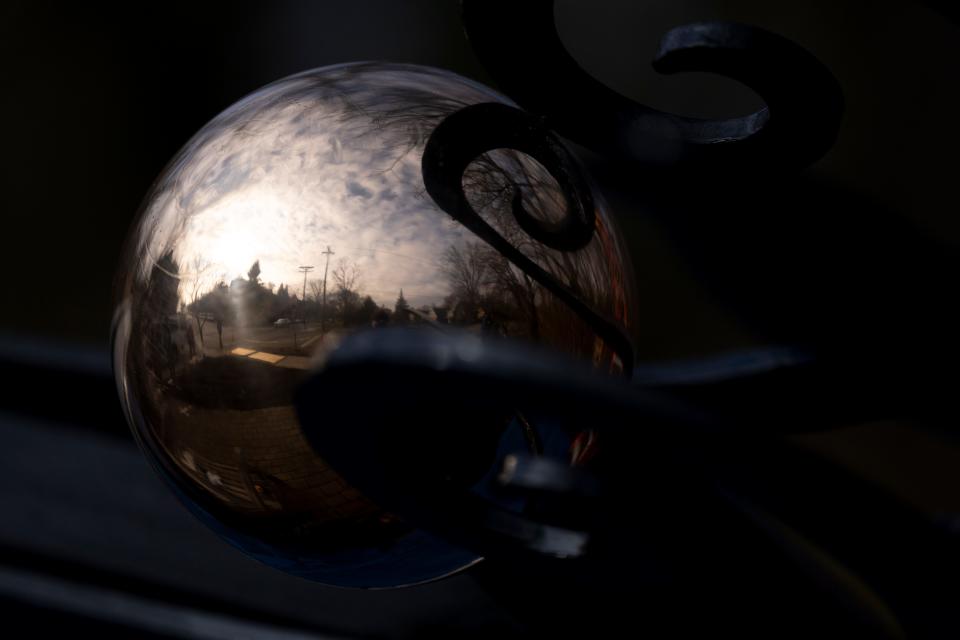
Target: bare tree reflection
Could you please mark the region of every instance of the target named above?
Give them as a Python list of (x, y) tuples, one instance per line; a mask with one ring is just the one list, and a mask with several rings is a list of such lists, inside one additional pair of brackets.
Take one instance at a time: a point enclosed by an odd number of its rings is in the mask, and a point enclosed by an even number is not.
[[(515, 194), (520, 193), (527, 211), (546, 223), (557, 222), (566, 213), (561, 189), (542, 165), (524, 154), (509, 150), (497, 150), (477, 158), (468, 168), (463, 178), (464, 192), (472, 207), (510, 243), (557, 278), (574, 293), (604, 315), (626, 326), (632, 319), (627, 317), (627, 292), (623, 267), (624, 260), (601, 216), (597, 217), (596, 237), (585, 248), (575, 251), (558, 251), (543, 245), (521, 229), (513, 214), (512, 205)], [(573, 349), (600, 362), (613, 358), (610, 346), (603, 343), (590, 328), (563, 303), (486, 243), (473, 241), (449, 246), (441, 258), (450, 293), (446, 300), (452, 322), (459, 324), (482, 323), (484, 327), (501, 326), (504, 333)]]
[(223, 350), (223, 327), (228, 318), (230, 312), (229, 297), (229, 288), (223, 280), (217, 282), (211, 290), (199, 296), (191, 303), (187, 307), (188, 312), (194, 317), (197, 327), (201, 346), (205, 346), (204, 331), (208, 322), (212, 321), (216, 328), (219, 349)]
[(360, 272), (355, 262), (350, 261), (345, 258), (341, 258), (331, 273), (335, 289), (334, 297), (335, 311), (342, 326), (349, 326), (357, 323), (357, 317), (361, 304), (361, 299), (358, 289), (360, 282)]

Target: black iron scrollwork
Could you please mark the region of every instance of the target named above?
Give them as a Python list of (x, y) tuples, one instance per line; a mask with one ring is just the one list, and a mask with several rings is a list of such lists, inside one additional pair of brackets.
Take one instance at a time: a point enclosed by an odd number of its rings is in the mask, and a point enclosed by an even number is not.
[(426, 145), (422, 159), (422, 173), (427, 192), (440, 207), (569, 307), (618, 355), (627, 374), (632, 370), (633, 346), (625, 334), (613, 323), (596, 312), (575, 293), (504, 238), (473, 209), (464, 193), (462, 178), (469, 164), (484, 153), (498, 148), (508, 148), (523, 152), (540, 162), (557, 181), (565, 197), (566, 209), (563, 219), (556, 223), (549, 223), (534, 217), (524, 208), (519, 188), (514, 195), (512, 209), (519, 226), (532, 237), (547, 246), (560, 251), (573, 251), (586, 246), (593, 236), (595, 220), (594, 202), (589, 187), (573, 159), (553, 133), (543, 127), (539, 120), (520, 110), (498, 103), (484, 103), (466, 107), (449, 116), (436, 127)]
[(663, 74), (696, 71), (720, 74), (745, 84), (762, 98), (767, 106), (752, 114), (726, 119), (698, 119), (658, 111), (621, 95), (587, 73), (566, 50), (555, 28), (552, 0), (517, 2), (506, 0), (462, 0), (465, 30), (479, 59), (504, 90), (526, 110), (544, 117), (546, 125), (566, 136), (601, 153), (654, 165), (680, 165), (717, 171), (794, 168), (804, 167), (820, 158), (834, 142), (843, 112), (843, 98), (840, 86), (829, 70), (804, 48), (786, 38), (754, 26), (723, 22), (701, 22), (676, 27), (664, 36), (652, 66)]
[[(497, 568), (522, 599), (535, 592), (548, 605), (541, 617), (553, 621), (561, 598), (592, 613), (588, 634), (605, 614), (634, 622), (637, 595), (662, 591), (653, 557), (683, 558), (661, 573), (681, 584), (713, 585), (691, 593), (699, 606), (750, 592), (749, 601), (774, 595), (762, 608), (831, 595), (821, 619), (896, 638), (907, 630), (939, 630), (949, 623), (956, 590), (941, 591), (939, 577), (957, 573), (956, 542), (887, 493), (784, 438), (781, 434), (894, 415), (917, 402), (890, 383), (889, 368), (871, 372), (860, 363), (833, 362), (797, 349), (756, 350), (696, 362), (637, 367), (632, 385), (525, 346), (458, 333), (429, 334), (402, 329), (351, 334), (298, 394), (298, 411), (307, 436), (355, 486), (416, 525), (503, 564)], [(567, 204), (563, 220), (547, 224), (527, 211), (517, 188), (512, 213), (526, 234), (557, 251), (575, 251), (589, 244), (594, 232), (594, 206), (587, 182), (554, 131), (615, 159), (680, 168), (703, 180), (715, 172), (799, 169), (819, 159), (834, 142), (844, 106), (839, 84), (822, 64), (794, 42), (755, 27), (725, 23), (692, 23), (667, 32), (653, 65), (661, 72), (708, 71), (736, 79), (757, 91), (767, 106), (737, 119), (699, 120), (659, 112), (618, 94), (584, 72), (564, 48), (553, 24), (553, 0), (463, 0), (465, 26), (482, 63), (526, 112), (500, 104), (475, 104), (449, 116), (434, 130), (423, 153), (422, 174), (428, 193), (442, 209), (575, 311), (632, 368), (632, 348), (620, 330), (502, 236), (471, 207), (463, 186), (464, 171), (481, 154), (503, 148), (524, 152), (542, 163), (559, 183)], [(548, 456), (509, 455), (501, 460), (484, 496), (451, 482), (449, 440), (431, 437), (451, 433), (448, 417), (518, 409), (590, 427), (606, 438), (599, 460), (582, 468)], [(388, 401), (355, 407), (322, 399), (341, 397), (360, 382)], [(491, 432), (479, 421), (474, 430), (459, 424), (454, 438), (479, 451)], [(415, 417), (417, 438), (393, 436), (396, 413)], [(765, 576), (785, 576), (798, 595), (782, 597)], [(356, 424), (349, 431), (312, 428), (332, 419)], [(437, 405), (425, 415), (418, 391), (430, 388)], [(520, 511), (489, 496), (525, 499)], [(770, 615), (775, 623), (791, 618), (792, 605)], [(623, 589), (623, 578), (652, 581)], [(667, 594), (687, 606), (687, 591)], [(745, 557), (762, 570), (743, 573)], [(902, 559), (890, 555), (891, 548), (910, 549)]]
[(461, 183), (466, 166), (483, 153), (498, 148), (516, 149), (540, 161), (560, 185), (568, 207), (559, 223), (542, 222), (524, 208), (519, 188), (514, 195), (513, 213), (520, 227), (536, 240), (558, 251), (574, 251), (588, 244), (594, 230), (593, 201), (587, 184), (553, 130), (606, 155), (662, 166), (676, 165), (724, 173), (744, 169), (777, 169), (806, 166), (824, 154), (834, 142), (843, 110), (842, 92), (835, 78), (812, 54), (786, 38), (752, 26), (718, 22), (693, 23), (673, 29), (664, 36), (653, 66), (660, 72), (707, 71), (733, 78), (754, 89), (767, 105), (755, 113), (728, 119), (694, 119), (658, 111), (616, 93), (583, 70), (565, 49), (555, 28), (552, 0), (509, 3), (505, 0), (463, 0), (464, 25), (476, 53), (504, 90), (532, 115), (500, 104), (473, 105), (446, 118), (431, 135), (423, 155), (422, 172), (427, 191), (438, 205), (574, 310), (618, 353), (629, 371), (632, 361), (631, 343), (614, 324), (601, 317), (570, 290), (508, 242), (470, 207)]
[(489, 242), (495, 232), (472, 209), (467, 201), (460, 183), (467, 166), (480, 155), (493, 149), (508, 148), (523, 152), (539, 161), (558, 182), (567, 203), (564, 219), (552, 225), (536, 218), (524, 209), (519, 188), (514, 195), (512, 211), (520, 227), (533, 238), (547, 246), (560, 251), (573, 251), (586, 246), (593, 236), (595, 219), (593, 199), (589, 188), (576, 166), (576, 162), (557, 139), (534, 118), (517, 109), (497, 103), (484, 103), (467, 107), (446, 118), (433, 132), (426, 146), (422, 166), (428, 192), (441, 207), (457, 220)]

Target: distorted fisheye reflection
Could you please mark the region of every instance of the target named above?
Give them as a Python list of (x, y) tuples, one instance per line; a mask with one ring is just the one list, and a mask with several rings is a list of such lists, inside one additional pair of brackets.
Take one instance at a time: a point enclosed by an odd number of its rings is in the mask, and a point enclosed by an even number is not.
[[(516, 266), (437, 207), (425, 191), (419, 165), (427, 137), (443, 118), (468, 104), (509, 101), (483, 87), (453, 74), (413, 66), (364, 63), (319, 69), (281, 80), (241, 100), (208, 124), (182, 150), (154, 185), (128, 242), (115, 338), (116, 369), (128, 415), (144, 448), (192, 509), (237, 545), (258, 558), (304, 576), (338, 584), (377, 586), (417, 582), (451, 573), (476, 561), (474, 555), (413, 530), (354, 490), (306, 443), (292, 404), (293, 391), (345, 334), (388, 326), (415, 326), (427, 331), (466, 331), (488, 339), (521, 338), (574, 354), (615, 376), (622, 366), (613, 349), (577, 315)], [(501, 235), (595, 309), (629, 333), (635, 325), (627, 254), (600, 204), (593, 239), (582, 250), (559, 252), (537, 242), (520, 230), (509, 206), (518, 189), (530, 213), (549, 222), (563, 215), (563, 196), (543, 166), (515, 151), (498, 150), (476, 159), (462, 179), (468, 201)], [(506, 443), (524, 447), (540, 439), (526, 419), (507, 416), (489, 427), (504, 433), (498, 456), (509, 452)], [(572, 458), (575, 432), (554, 449)], [(343, 402), (376, 402), (361, 390)], [(350, 424), (328, 424), (320, 428), (349, 429)], [(458, 416), (450, 416), (450, 429), (457, 429)]]

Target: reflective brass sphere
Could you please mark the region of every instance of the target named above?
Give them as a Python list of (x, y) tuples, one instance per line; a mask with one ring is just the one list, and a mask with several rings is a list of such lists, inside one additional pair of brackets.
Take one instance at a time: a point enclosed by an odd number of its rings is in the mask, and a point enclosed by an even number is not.
[[(297, 386), (346, 333), (402, 324), (525, 338), (577, 355), (610, 372), (619, 368), (617, 357), (575, 314), (439, 208), (425, 192), (420, 166), (425, 141), (440, 120), (468, 104), (510, 101), (477, 83), (444, 71), (406, 65), (363, 63), (315, 69), (276, 82), (238, 101), (199, 131), (170, 163), (149, 192), (127, 242), (118, 277), (118, 304), (114, 330), (114, 363), (120, 395), (135, 436), (156, 469), (193, 513), (241, 550), (282, 570), (330, 584), (371, 587), (411, 584), (451, 574), (479, 560), (476, 555), (412, 528), (350, 487), (304, 439), (291, 399)], [(634, 322), (628, 262), (617, 232), (599, 204), (594, 237), (585, 248), (564, 253), (547, 248), (523, 234), (509, 213), (512, 196), (520, 188), (529, 210), (548, 220), (564, 207), (554, 182), (539, 164), (513, 151), (499, 150), (478, 159), (463, 178), (469, 201), (499, 233), (597, 309), (629, 330)], [(345, 403), (377, 402), (361, 389)], [(328, 424), (322, 428), (349, 429), (350, 424)]]

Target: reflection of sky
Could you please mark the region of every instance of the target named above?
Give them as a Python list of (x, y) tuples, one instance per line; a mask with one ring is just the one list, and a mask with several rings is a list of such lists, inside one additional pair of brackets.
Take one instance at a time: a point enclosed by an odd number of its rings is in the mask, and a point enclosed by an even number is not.
[(355, 65), (305, 73), (274, 84), (246, 98), (216, 118), (190, 142), (158, 184), (140, 231), (140, 255), (149, 256), (139, 273), (144, 276), (157, 258), (172, 249), (184, 280), (179, 293), (183, 299), (213, 286), (218, 281), (244, 277), (254, 261), (260, 260), (262, 282), (285, 283), (299, 295), (304, 282), (299, 265), (314, 265), (310, 279), (322, 278), (327, 245), (332, 248), (331, 270), (342, 257), (356, 263), (361, 275), (361, 291), (391, 307), (401, 287), (407, 300), (415, 305), (438, 302), (450, 291), (438, 262), (447, 246), (465, 240), (468, 233), (439, 209), (424, 192), (419, 166), (422, 144), (439, 117), (460, 105), (494, 99), (488, 90), (449, 74), (401, 65)]

